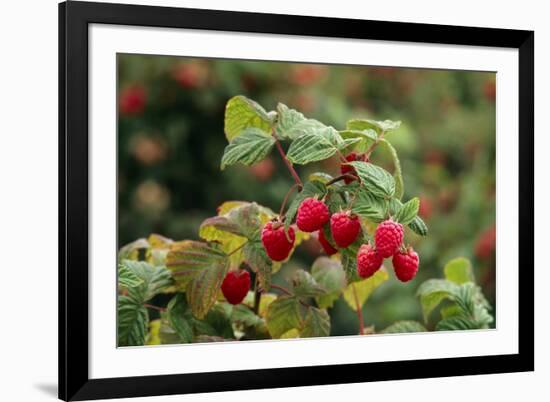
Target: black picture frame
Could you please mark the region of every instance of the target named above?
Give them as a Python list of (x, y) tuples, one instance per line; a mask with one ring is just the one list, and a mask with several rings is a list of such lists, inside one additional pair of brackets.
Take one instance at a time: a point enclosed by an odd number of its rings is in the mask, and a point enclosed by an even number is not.
[[(70, 1), (59, 5), (59, 398), (66, 400), (82, 400), (283, 387), (482, 374), (528, 371), (534, 370), (534, 59), (534, 32), (530, 31), (392, 22), (282, 15)], [(187, 374), (96, 379), (89, 379), (88, 322), (88, 281), (89, 258), (88, 215), (88, 27), (91, 23), (140, 26), (313, 36), (514, 48), (519, 50), (519, 234), (519, 284), (519, 342), (517, 354), (403, 361)]]

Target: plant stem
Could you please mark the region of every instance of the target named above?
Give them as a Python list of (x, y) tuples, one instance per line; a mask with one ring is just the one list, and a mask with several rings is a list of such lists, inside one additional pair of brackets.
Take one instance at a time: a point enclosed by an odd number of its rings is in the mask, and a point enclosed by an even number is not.
[(369, 147), (365, 153), (366, 154), (366, 158), (369, 159), (371, 154), (376, 147), (384, 137), (385, 133), (384, 130), (377, 138), (377, 140)]
[(287, 158), (285, 153), (280, 143), (277, 138), (273, 135), (275, 139), (275, 143), (278, 150), (285, 164), (293, 177), (295, 182), (300, 188), (300, 189), (304, 187), (297, 173), (293, 167), (291, 163)]
[(257, 273), (256, 275), (254, 293), (254, 303), (253, 310), (256, 315), (260, 314), (259, 313), (259, 310), (261, 298), (261, 293)]
[(165, 312), (166, 310), (166, 308), (160, 307), (154, 305), (148, 304), (144, 304), (145, 307), (150, 308), (156, 310), (160, 312)]
[(346, 178), (351, 179), (355, 179), (359, 178), (355, 175), (351, 174), (344, 174), (334, 178), (326, 183), (326, 186), (329, 186), (339, 181), (346, 179)]
[(354, 299), (356, 305), (357, 313), (359, 324), (359, 331), (360, 335), (364, 335), (364, 325), (363, 320), (362, 307), (359, 302), (356, 290), (355, 283), (352, 283), (352, 287)]
[(293, 191), (295, 188), (299, 188), (300, 186), (300, 185), (296, 183), (292, 185), (286, 194), (280, 208), (279, 215), (281, 218), (283, 215), (283, 213), (287, 202), (290, 195)]

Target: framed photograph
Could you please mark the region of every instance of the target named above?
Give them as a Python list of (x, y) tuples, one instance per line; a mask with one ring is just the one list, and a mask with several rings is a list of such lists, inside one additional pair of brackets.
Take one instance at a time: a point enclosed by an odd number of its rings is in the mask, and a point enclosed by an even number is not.
[(534, 32), (526, 31), (69, 1), (59, 5), (59, 217), (59, 397), (65, 401), (527, 371), (534, 370), (534, 200), (533, 164), (534, 112)]

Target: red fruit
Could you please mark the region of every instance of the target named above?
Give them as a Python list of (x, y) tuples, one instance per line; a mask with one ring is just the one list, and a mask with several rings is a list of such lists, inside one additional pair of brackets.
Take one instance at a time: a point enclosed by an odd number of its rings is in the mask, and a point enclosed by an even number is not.
[(494, 255), (494, 253), (496, 242), (496, 227), (497, 226), (493, 225), (488, 228), (484, 230), (478, 238), (476, 242), (475, 248), (475, 252), (476, 256), (480, 259), (486, 259)]
[(351, 216), (349, 211), (345, 212), (339, 212), (332, 215), (330, 222), (332, 235), (336, 245), (342, 248), (346, 248), (355, 241), (361, 229), (359, 221), (356, 215)]
[(378, 225), (375, 234), (375, 245), (377, 250), (383, 258), (387, 258), (396, 253), (403, 240), (403, 227), (400, 223), (394, 222), (391, 218)]
[(289, 242), (285, 233), (284, 226), (279, 222), (268, 222), (263, 228), (261, 237), (263, 245), (269, 257), (275, 261), (282, 261), (286, 259), (293, 247), (295, 239), (295, 231), (291, 226), (288, 231)]
[[(356, 152), (352, 152), (346, 156), (346, 161), (350, 162), (357, 161), (365, 161), (365, 162), (369, 159), (367, 159), (365, 154), (360, 154), (359, 156)], [(342, 175), (347, 174), (352, 174), (356, 175), (356, 172), (353, 166), (343, 164), (340, 165), (340, 170)], [(355, 179), (345, 177), (344, 180), (346, 184), (349, 184), (355, 180)]]
[(233, 305), (240, 304), (247, 294), (250, 288), (250, 275), (248, 271), (244, 270), (237, 271), (232, 271), (228, 272), (222, 283), (221, 288), (223, 294), (226, 300)]
[(324, 203), (324, 202), (311, 197), (309, 197), (302, 202), (297, 212), (297, 217), (296, 222), (299, 229), (304, 232), (313, 232), (321, 229), (323, 225), (329, 221), (329, 212), (328, 208)]
[(267, 158), (255, 164), (250, 167), (251, 173), (260, 181), (264, 182), (269, 180), (272, 176), (276, 168), (274, 163), (271, 158)]
[(404, 252), (398, 251), (393, 257), (392, 261), (396, 276), (400, 281), (405, 282), (409, 281), (414, 278), (418, 270), (419, 264), (419, 257), (417, 253), (410, 247)]
[(133, 86), (122, 89), (119, 98), (119, 106), (121, 114), (130, 115), (136, 115), (142, 113), (145, 108), (146, 100), (146, 95), (145, 90), (142, 86), (138, 85)]
[(383, 257), (369, 244), (363, 244), (360, 248), (357, 255), (357, 271), (359, 276), (363, 278), (368, 278), (372, 276), (381, 266), (383, 261)]
[(326, 238), (322, 229), (321, 228), (318, 232), (318, 239), (322, 246), (326, 254), (330, 256), (336, 253), (337, 253), (338, 250), (333, 247)]
[(182, 88), (189, 89), (202, 87), (206, 79), (207, 73), (207, 67), (200, 64), (191, 62), (193, 63), (185, 63), (180, 65), (175, 69), (173, 73), (173, 77), (178, 83)]

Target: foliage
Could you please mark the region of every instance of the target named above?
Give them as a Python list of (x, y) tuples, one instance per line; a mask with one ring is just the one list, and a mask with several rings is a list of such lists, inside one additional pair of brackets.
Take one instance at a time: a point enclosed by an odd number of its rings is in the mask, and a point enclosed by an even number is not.
[[(385, 267), (366, 280), (358, 277), (356, 266), (357, 251), (360, 245), (372, 238), (376, 223), (391, 218), (407, 226), (417, 235), (427, 236), (427, 224), (418, 216), (420, 203), (416, 196), (402, 203), (405, 192), (402, 168), (396, 150), (385, 136), (400, 127), (400, 121), (361, 119), (350, 120), (341, 131), (280, 103), (269, 112), (256, 102), (240, 95), (232, 98), (226, 103), (224, 129), (228, 143), (221, 158), (221, 171), (236, 165), (252, 166), (262, 161), (276, 149), (295, 182), (282, 202), (279, 214), (255, 202), (229, 201), (219, 205), (216, 216), (205, 219), (199, 226), (198, 234), (201, 240), (173, 240), (154, 234), (121, 247), (119, 255), (118, 345), (125, 346), (152, 344), (276, 338), (330, 336), (331, 332), (330, 309), (340, 298), (357, 314), (360, 334), (364, 334), (362, 311), (370, 296), (390, 278)], [(261, 244), (261, 231), (267, 221), (283, 221), (286, 231), (293, 224), (299, 204), (307, 197), (323, 198), (332, 213), (347, 208), (360, 217), (362, 233), (351, 247), (340, 249), (334, 257), (319, 257), (309, 269), (297, 269), (284, 286), (274, 283), (274, 274), (290, 261), (299, 244), (311, 236), (296, 229), (296, 241), (289, 257), (282, 263), (271, 261)], [(445, 267), (446, 280), (428, 280), (418, 290), (426, 323), (431, 313), (444, 299), (452, 303), (441, 311), (442, 318), (436, 326), (436, 330), (486, 328), (492, 321), (488, 304), (480, 290), (472, 281), (471, 266), (467, 260), (455, 260)], [(242, 304), (233, 306), (225, 301), (220, 289), (227, 272), (241, 268), (250, 270), (254, 275), (254, 287)], [(344, 185), (345, 175), (334, 177), (323, 171), (312, 175), (304, 183), (294, 167), (338, 157), (341, 164), (353, 167), (357, 179)], [(373, 162), (374, 151), (380, 146), (391, 154), (392, 172)], [(384, 332), (421, 331), (423, 324), (406, 321), (389, 326)], [(170, 295), (170, 301), (163, 307), (147, 303), (158, 295)], [(343, 155), (359, 151), (367, 156), (366, 161), (347, 161)], [(322, 230), (328, 241), (333, 243), (327, 223)], [(150, 309), (160, 313), (158, 319), (150, 320)], [(286, 200), (294, 193), (286, 209)], [(286, 154), (281, 144), (287, 144)]]

